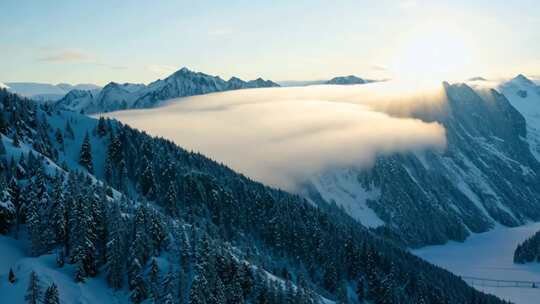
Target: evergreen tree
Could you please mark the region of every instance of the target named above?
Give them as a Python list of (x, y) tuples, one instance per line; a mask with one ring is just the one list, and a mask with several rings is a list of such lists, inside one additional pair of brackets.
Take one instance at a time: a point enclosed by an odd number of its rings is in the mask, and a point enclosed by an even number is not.
[(160, 274), (159, 267), (155, 258), (154, 257), (151, 261), (150, 265), (149, 280), (150, 285), (150, 289), (154, 302), (158, 302), (160, 298), (161, 293), (160, 286)]
[(7, 154), (6, 153), (6, 149), (5, 146), (3, 142), (2, 136), (0, 134), (0, 156), (3, 155)]
[(177, 195), (175, 182), (171, 180), (168, 190), (166, 198), (165, 207), (168, 213), (172, 216), (176, 216), (177, 214)]
[(56, 244), (65, 245), (67, 241), (67, 213), (65, 203), (66, 205), (63, 190), (63, 184), (62, 177), (57, 177), (55, 181), (54, 186), (52, 197), (52, 203), (49, 228), (50, 226), (54, 231), (54, 240)]
[(29, 278), (29, 281), (25, 296), (25, 299), (28, 304), (36, 304), (40, 303), (41, 296), (42, 292), (40, 284), (40, 280), (37, 274), (33, 271), (32, 271)]
[(8, 276), (8, 281), (13, 284), (16, 281), (16, 277), (12, 269), (13, 268), (10, 268)]
[[(11, 195), (5, 182), (2, 176), (0, 174), (0, 234), (6, 233), (11, 225), (16, 216), (16, 210), (15, 206), (12, 201)], [(1, 168), (1, 162), (0, 165)]]
[(359, 302), (363, 302), (365, 298), (365, 279), (364, 281), (363, 277), (360, 277), (357, 282), (356, 288), (355, 293), (356, 291), (357, 298)]
[(165, 275), (161, 285), (161, 289), (163, 296), (165, 304), (166, 303), (168, 298), (174, 299), (175, 297), (175, 293), (177, 282), (177, 278), (171, 267), (166, 275)]
[(93, 165), (92, 154), (89, 136), (87, 132), (84, 138), (82, 146), (81, 146), (79, 163), (91, 173), (93, 173), (94, 169)]
[(89, 203), (83, 197), (76, 199), (73, 208), (72, 224), (74, 244), (72, 252), (72, 262), (77, 264), (76, 279), (78, 281), (83, 281), (86, 276), (94, 276), (96, 273), (95, 244), (95, 236), (92, 228), (93, 228), (92, 218), (89, 209)]
[(41, 253), (43, 248), (42, 243), (42, 224), (41, 220), (40, 211), (38, 207), (38, 200), (37, 195), (34, 188), (31, 188), (29, 194), (29, 200), (27, 201), (26, 216), (26, 221), (30, 243), (31, 251), (32, 255), (37, 256)]
[(58, 288), (55, 283), (52, 283), (46, 290), (44, 297), (43, 304), (60, 304), (59, 293)]
[(141, 275), (139, 273), (134, 280), (133, 285), (132, 291), (130, 295), (130, 298), (133, 303), (140, 303), (147, 299), (148, 297), (148, 293), (146, 283)]
[(202, 273), (198, 273), (194, 280), (190, 289), (189, 296), (189, 304), (210, 304), (207, 300), (208, 283), (205, 277)]
[(58, 144), (62, 145), (62, 147), (64, 143), (64, 139), (61, 131), (58, 127), (55, 132), (55, 138)]
[(109, 239), (107, 243), (107, 264), (106, 262), (107, 278), (110, 287), (117, 289), (122, 287), (122, 280), (124, 268), (123, 245), (123, 234), (121, 226), (121, 216), (118, 204), (114, 204), (113, 209), (111, 212), (109, 223)]
[(217, 277), (215, 285), (213, 289), (213, 295), (212, 303), (219, 304), (226, 304), (225, 288), (222, 281), (219, 277)]
[(98, 121), (98, 123), (96, 129), (98, 136), (101, 137), (105, 136), (107, 132), (107, 127), (105, 121), (106, 120), (102, 117), (100, 117)]
[(20, 147), (20, 141), (18, 132), (16, 132), (18, 131), (14, 132), (12, 141), (12, 145), (15, 147)]

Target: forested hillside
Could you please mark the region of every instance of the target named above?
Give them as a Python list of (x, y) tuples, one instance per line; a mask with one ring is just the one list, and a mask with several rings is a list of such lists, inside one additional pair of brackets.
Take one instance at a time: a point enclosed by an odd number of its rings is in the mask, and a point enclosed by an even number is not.
[[(0, 270), (0, 303), (36, 303), (42, 299), (47, 303), (73, 303), (67, 286), (48, 273), (65, 269), (79, 288), (105, 280), (108, 286), (120, 294), (116, 302), (151, 303), (314, 303), (334, 301), (341, 303), (504, 303), (498, 299), (475, 290), (456, 276), (416, 257), (376, 236), (340, 210), (325, 204), (315, 206), (300, 197), (254, 182), (199, 154), (186, 151), (167, 140), (155, 138), (111, 120), (95, 120), (73, 112), (57, 111), (0, 89), (0, 232), (7, 236), (0, 239), (4, 246), (16, 237), (28, 245), (27, 256)], [(45, 261), (45, 267), (33, 270), (29, 266), (36, 258)], [(88, 288), (85, 292), (100, 295), (101, 290)], [(47, 262), (52, 253), (55, 257), (54, 262)]]
[(530, 262), (540, 262), (540, 230), (523, 242), (516, 247), (514, 254), (514, 263), (522, 264)]

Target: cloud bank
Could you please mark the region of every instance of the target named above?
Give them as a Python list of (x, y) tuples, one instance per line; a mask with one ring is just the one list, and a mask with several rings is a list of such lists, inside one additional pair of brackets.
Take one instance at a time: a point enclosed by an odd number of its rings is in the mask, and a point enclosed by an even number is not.
[(171, 100), (161, 108), (124, 111), (106, 114), (123, 122), (152, 134), (168, 138), (185, 148), (203, 153), (254, 179), (289, 190), (294, 190), (300, 183), (325, 170), (338, 167), (369, 167), (377, 155), (426, 149), (441, 149), (445, 147), (445, 129), (437, 123), (418, 120), (410, 117), (411, 113), (428, 108), (438, 109), (444, 102), (442, 86), (419, 93), (406, 87), (399, 89), (389, 83), (354, 86), (319, 86), (239, 90)]

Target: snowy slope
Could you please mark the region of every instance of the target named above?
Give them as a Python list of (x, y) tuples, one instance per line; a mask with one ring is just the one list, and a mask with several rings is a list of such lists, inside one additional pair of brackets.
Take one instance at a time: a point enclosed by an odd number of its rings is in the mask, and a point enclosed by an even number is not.
[(368, 227), (377, 227), (385, 224), (375, 213), (372, 209), (367, 206), (366, 201), (370, 199), (377, 199), (380, 195), (380, 190), (372, 185), (368, 188), (363, 186), (358, 178), (359, 172), (354, 169), (341, 169), (339, 170), (331, 170), (313, 177), (310, 181), (315, 188), (325, 201), (335, 203), (339, 206), (343, 207), (346, 212), (365, 226)]
[[(474, 234), (463, 243), (453, 242), (440, 246), (430, 246), (411, 251), (416, 255), (461, 276), (467, 276), (494, 279), (525, 281), (540, 281), (540, 264), (513, 264), (513, 252), (517, 245), (540, 229), (540, 222), (524, 226), (513, 228), (498, 227), (491, 231), (479, 234)], [(537, 304), (540, 297), (540, 289), (517, 287), (490, 287), (482, 286), (480, 281), (473, 282), (470, 280), (466, 280), (469, 284), (482, 291), (496, 295), (504, 299), (520, 304)]]
[[(74, 273), (74, 265), (66, 265), (62, 268), (57, 268), (54, 254), (45, 255), (38, 257), (28, 257), (28, 247), (25, 242), (16, 240), (7, 236), (0, 235), (0, 303), (20, 304), (27, 303), (24, 298), (25, 292), (28, 285), (28, 279), (31, 272), (35, 271), (38, 275), (41, 281), (42, 290), (46, 289), (53, 281), (58, 287), (62, 304), (67, 304), (76, 303), (81, 304), (104, 303), (130, 303), (127, 290), (122, 290), (115, 292), (107, 286), (105, 279), (100, 276), (88, 279), (85, 283), (75, 283), (73, 279)], [(15, 283), (11, 284), (7, 279), (8, 273), (10, 268), (12, 268), (17, 279)]]
[[(444, 153), (430, 150), (379, 157), (372, 168), (356, 172), (356, 177), (350, 177), (350, 172), (333, 173), (332, 178), (317, 177), (320, 181), (312, 181), (316, 194), (343, 207), (346, 212), (362, 222), (362, 217), (374, 213), (385, 225), (380, 229), (389, 229), (410, 246), (443, 243), (449, 240), (463, 240), (472, 232), (484, 232), (497, 225), (516, 226), (540, 219), (540, 172), (538, 134), (540, 127), (540, 111), (537, 88), (533, 83), (520, 81), (517, 88), (512, 87), (515, 93), (524, 85), (528, 91), (527, 99), (516, 95), (507, 98), (495, 91), (474, 89), (466, 84), (445, 84), (447, 99), (442, 111), (429, 109), (424, 113), (413, 114), (419, 119), (426, 121), (439, 121), (446, 130), (447, 146)], [(375, 185), (378, 194), (365, 199), (366, 185)], [(351, 197), (357, 197), (359, 202), (351, 203)]]
[(511, 103), (525, 118), (527, 122), (527, 140), (531, 148), (531, 150), (538, 160), (540, 160), (540, 86), (536, 84), (522, 75), (519, 75), (509, 81), (502, 84), (499, 89)]
[(22, 96), (31, 98), (37, 101), (54, 101), (58, 100), (72, 90), (85, 90), (92, 91), (99, 90), (101, 87), (91, 84), (83, 84), (73, 85), (64, 83), (56, 85), (45, 83), (23, 82), (11, 82), (6, 84), (11, 92), (16, 93)]

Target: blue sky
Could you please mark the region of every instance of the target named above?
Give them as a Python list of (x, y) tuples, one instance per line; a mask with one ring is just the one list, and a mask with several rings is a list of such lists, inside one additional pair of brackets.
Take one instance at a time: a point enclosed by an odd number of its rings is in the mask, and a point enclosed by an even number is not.
[[(248, 79), (260, 76), (276, 80), (302, 80), (323, 79), (337, 75), (351, 74), (376, 78), (394, 77), (401, 71), (392, 68), (411, 53), (408, 41), (417, 41), (429, 36), (421, 33), (431, 27), (444, 29), (433, 43), (444, 43), (445, 51), (435, 59), (451, 58), (452, 65), (458, 65), (465, 76), (487, 75), (540, 74), (540, 2), (533, 0), (511, 1), (459, 1), (424, 1), (418, 0), (396, 1), (164, 1), (47, 1), (25, 1), (3, 0), (0, 4), (2, 15), (0, 22), (0, 82), (21, 81), (85, 83), (105, 84), (110, 81), (127, 82), (147, 82), (164, 77), (182, 66), (227, 78), (233, 75)], [(459, 45), (460, 56), (466, 53), (467, 59), (460, 67), (461, 58), (452, 50), (455, 44)], [(425, 43), (412, 46), (412, 53), (427, 47)], [(410, 68), (418, 61), (412, 60), (406, 66)]]

